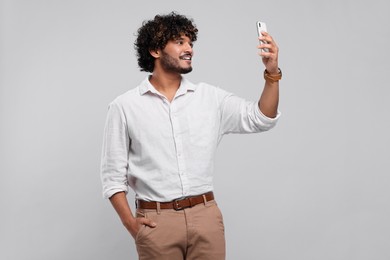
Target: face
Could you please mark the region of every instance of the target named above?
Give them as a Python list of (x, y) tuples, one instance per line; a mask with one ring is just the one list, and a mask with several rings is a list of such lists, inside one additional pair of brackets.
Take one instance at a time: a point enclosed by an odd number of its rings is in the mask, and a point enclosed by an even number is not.
[(192, 41), (186, 36), (183, 35), (179, 38), (175, 39), (168, 42), (166, 46), (161, 52), (160, 60), (161, 66), (165, 71), (177, 73), (184, 74), (188, 73), (192, 71), (192, 65), (191, 67), (193, 53), (192, 49), (193, 45)]

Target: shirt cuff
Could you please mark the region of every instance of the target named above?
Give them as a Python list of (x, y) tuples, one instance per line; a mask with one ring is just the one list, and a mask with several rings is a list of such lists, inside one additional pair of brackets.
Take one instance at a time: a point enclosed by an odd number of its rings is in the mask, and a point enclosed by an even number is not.
[(108, 199), (115, 194), (119, 192), (125, 192), (127, 196), (128, 191), (128, 187), (126, 186), (121, 186), (119, 187), (113, 187), (107, 190), (103, 191), (103, 197), (104, 199)]
[(281, 113), (278, 109), (277, 114), (274, 118), (272, 118), (267, 116), (262, 113), (257, 103), (256, 104), (257, 109), (255, 109), (256, 115), (257, 117), (260, 121), (266, 128), (270, 129), (275, 126), (281, 115)]

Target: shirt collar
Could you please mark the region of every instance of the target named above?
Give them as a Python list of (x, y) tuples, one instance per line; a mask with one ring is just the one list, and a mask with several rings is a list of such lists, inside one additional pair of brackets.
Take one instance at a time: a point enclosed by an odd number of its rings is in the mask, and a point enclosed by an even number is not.
[[(140, 95), (144, 95), (145, 93), (149, 92), (153, 93), (158, 94), (158, 92), (150, 82), (149, 79), (150, 75), (148, 75), (144, 80), (139, 87)], [(196, 85), (184, 78), (183, 77), (177, 94), (184, 94), (189, 91), (195, 91), (196, 89)]]

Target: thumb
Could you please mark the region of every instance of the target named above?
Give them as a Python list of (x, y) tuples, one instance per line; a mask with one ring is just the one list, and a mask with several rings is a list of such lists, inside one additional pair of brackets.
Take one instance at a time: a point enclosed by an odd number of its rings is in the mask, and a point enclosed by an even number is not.
[(142, 222), (142, 224), (153, 228), (157, 226), (157, 224), (151, 220), (149, 219), (144, 218)]

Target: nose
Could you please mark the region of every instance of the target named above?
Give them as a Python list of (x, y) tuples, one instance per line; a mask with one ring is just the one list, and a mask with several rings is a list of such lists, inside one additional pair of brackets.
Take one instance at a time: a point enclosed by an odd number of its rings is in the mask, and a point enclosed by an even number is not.
[(192, 53), (193, 52), (192, 48), (192, 44), (188, 42), (187, 42), (185, 46), (185, 51), (188, 52)]

